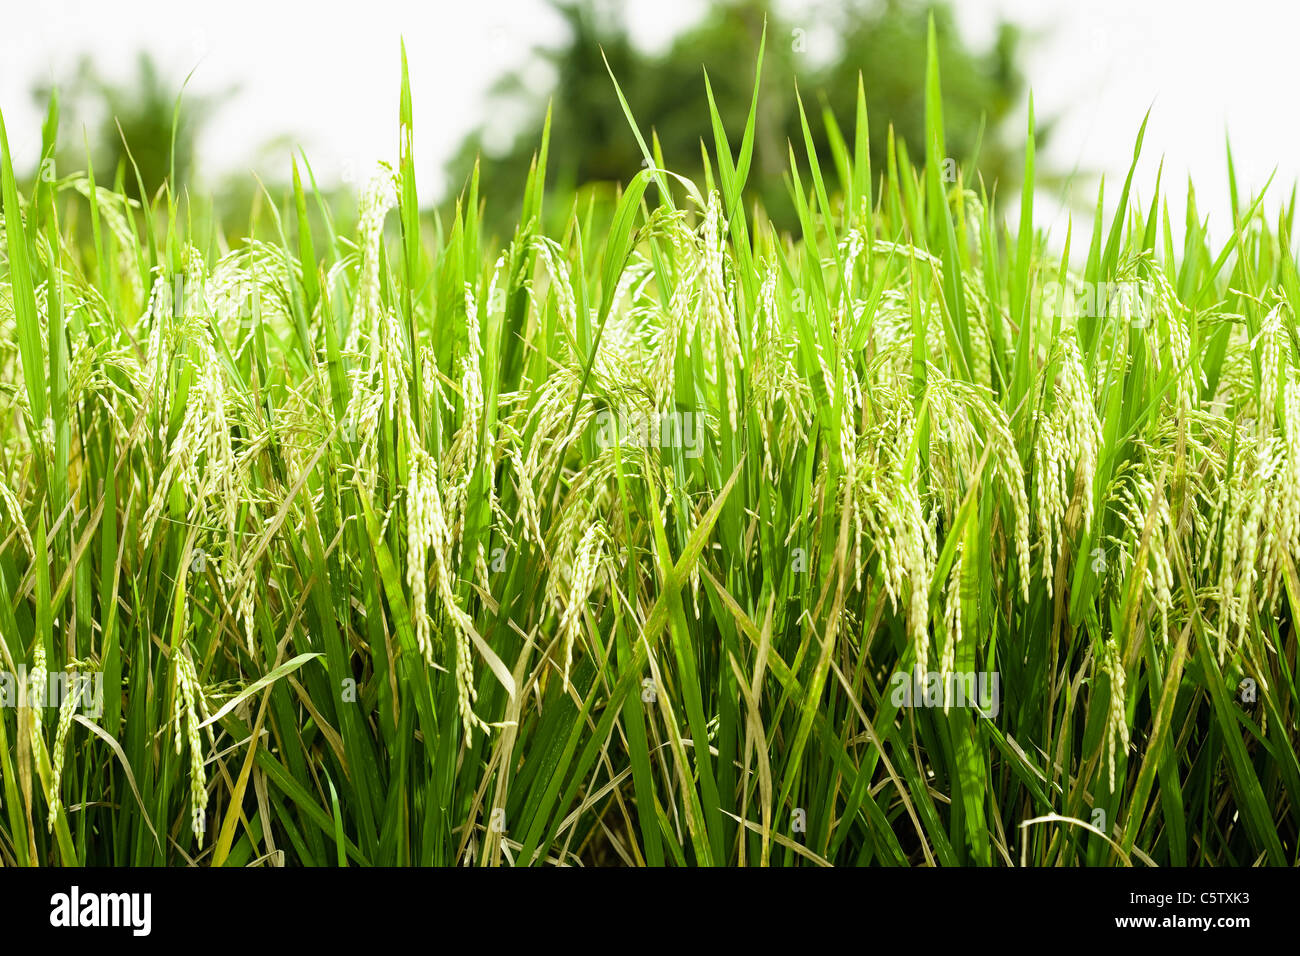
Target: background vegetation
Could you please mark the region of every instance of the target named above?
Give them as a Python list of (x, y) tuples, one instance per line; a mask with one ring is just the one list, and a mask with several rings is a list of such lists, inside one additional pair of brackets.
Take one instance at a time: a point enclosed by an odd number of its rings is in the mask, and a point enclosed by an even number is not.
[[(811, 7), (804, 22), (787, 22), (763, 0), (720, 0), (708, 7), (704, 20), (677, 36), (662, 54), (646, 53), (630, 36), (620, 0), (579, 0), (555, 3), (568, 29), (559, 48), (541, 48), (493, 87), (491, 112), (519, 118), (511, 146), (502, 153), (485, 147), (483, 128), (470, 132), (447, 165), (448, 195), (423, 198), (447, 218), (478, 167), (481, 195), (499, 197), (484, 210), (486, 228), (507, 239), (519, 212), (518, 184), (525, 180), (550, 107), (552, 170), (547, 186), (559, 229), (577, 192), (587, 201), (604, 202), (642, 167), (642, 154), (611, 91), (610, 72), (619, 77), (632, 110), (675, 171), (703, 182), (702, 147), (711, 137), (703, 78), (707, 70), (717, 108), (723, 116), (745, 116), (753, 89), (749, 69), (767, 24), (767, 78), (756, 111), (755, 159), (745, 201), (760, 202), (779, 228), (798, 233), (799, 225), (784, 176), (788, 143), (803, 139), (795, 97), (798, 84), (811, 105), (809, 120), (815, 146), (826, 156), (830, 147), (827, 114), (844, 121), (853, 116), (859, 74), (874, 125), (869, 149), (876, 168), (883, 170), (889, 131), (915, 156), (924, 150), (922, 84), (927, 16), (936, 17), (940, 61), (945, 69), (949, 148), (959, 162), (1007, 192), (1018, 188), (1020, 128), (1006, 122), (1025, 99), (1024, 79), (1018, 65), (1021, 43), (1017, 29), (1004, 21), (990, 50), (976, 51), (964, 44), (948, 6), (905, 0), (859, 0)], [(70, 170), (84, 167), (88, 142), (101, 179), (110, 184), (117, 175), (130, 196), (155, 195), (166, 180), (178, 195), (195, 188), (195, 149), (204, 127), (236, 90), (201, 97), (168, 84), (150, 56), (141, 53), (135, 78), (120, 84), (103, 79), (88, 59), (59, 86), (65, 114), (55, 167)], [(258, 185), (242, 175), (211, 183), (191, 199), (207, 205), (223, 232), (235, 239), (250, 232), (249, 207), (260, 198)], [(335, 218), (351, 217), (354, 189), (323, 184)], [(547, 64), (555, 84), (540, 90), (527, 77), (534, 62)], [(291, 184), (277, 168), (263, 175), (273, 195), (285, 195)], [(45, 105), (54, 90), (43, 82), (32, 92)], [(1040, 120), (1038, 135), (1041, 145), (1052, 124)]]
[[(557, 77), (552, 91), (530, 89), (527, 64), (498, 83), (494, 94), (509, 114), (527, 116), (509, 150), (498, 154), (484, 148), (481, 131), (470, 135), (449, 167), (449, 179), (458, 186), (468, 181), (476, 161), (481, 163), (481, 187), (488, 196), (508, 191), (525, 177), (551, 105), (552, 190), (564, 196), (585, 183), (623, 184), (642, 167), (642, 157), (617, 100), (609, 96), (609, 72), (617, 76), (632, 111), (671, 167), (694, 180), (704, 180), (703, 146), (711, 140), (703, 75), (708, 75), (715, 104), (722, 116), (744, 116), (752, 94), (751, 75), (736, 65), (751, 63), (766, 25), (767, 33), (766, 79), (757, 104), (753, 169), (746, 190), (747, 202), (758, 201), (780, 229), (798, 232), (798, 218), (784, 177), (788, 145), (804, 139), (795, 93), (798, 88), (810, 106), (809, 123), (815, 147), (829, 156), (832, 127), (824, 121), (827, 114), (844, 121), (854, 115), (858, 76), (862, 76), (867, 109), (875, 121), (869, 147), (875, 168), (884, 169), (889, 128), (913, 156), (924, 151), (923, 75), (927, 18), (934, 17), (945, 76), (948, 148), (968, 169), (1005, 190), (1016, 189), (1021, 171), (1015, 158), (1020, 127), (1009, 128), (1008, 116), (1023, 105), (1025, 87), (1019, 67), (1020, 37), (1016, 27), (1003, 21), (991, 49), (975, 51), (964, 44), (947, 5), (894, 0), (826, 4), (812, 7), (800, 21), (787, 20), (761, 0), (735, 0), (714, 4), (703, 21), (681, 34), (660, 54), (643, 53), (630, 36), (619, 5), (586, 0), (556, 5), (568, 25), (569, 41), (559, 49), (539, 49), (536, 55)], [(519, 210), (500, 202), (488, 217), (495, 227)], [(1040, 142), (1049, 124), (1040, 124)]]

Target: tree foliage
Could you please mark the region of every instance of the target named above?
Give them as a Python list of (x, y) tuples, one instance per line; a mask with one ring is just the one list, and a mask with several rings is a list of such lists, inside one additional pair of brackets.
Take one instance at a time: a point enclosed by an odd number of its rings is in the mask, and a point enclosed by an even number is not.
[[(552, 90), (536, 90), (529, 63), (501, 79), (492, 92), (498, 104), (529, 116), (505, 152), (488, 151), (483, 126), (467, 138), (449, 165), (449, 179), (456, 190), (469, 180), (475, 161), (480, 162), (481, 194), (496, 197), (523, 180), (540, 141), (548, 103), (552, 106), (549, 176), (556, 189), (627, 181), (644, 163), (609, 77), (612, 71), (639, 125), (654, 132), (668, 165), (696, 179), (704, 174), (700, 142), (711, 143), (705, 73), (724, 122), (740, 126), (750, 109), (756, 58), (765, 28), (767, 39), (758, 104), (754, 174), (749, 192), (783, 228), (795, 227), (794, 210), (784, 176), (790, 143), (802, 161), (805, 149), (798, 103), (801, 96), (817, 152), (830, 156), (827, 112), (840, 123), (852, 122), (860, 74), (871, 123), (871, 159), (877, 174), (885, 168), (889, 127), (910, 156), (924, 152), (924, 76), (927, 19), (934, 14), (943, 79), (948, 148), (955, 163), (1005, 190), (1014, 188), (1019, 174), (1014, 160), (1019, 144), (1003, 133), (1003, 122), (1022, 101), (1025, 83), (1017, 62), (1021, 38), (1016, 26), (1002, 22), (989, 49), (974, 50), (962, 41), (949, 6), (900, 0), (856, 1), (813, 8), (801, 21), (785, 20), (762, 0), (723, 0), (712, 5), (701, 22), (680, 34), (662, 54), (645, 53), (633, 43), (621, 3), (578, 0), (555, 4), (568, 26), (569, 40), (559, 48), (538, 48), (533, 55), (551, 68), (556, 79)], [(488, 212), (491, 222), (507, 222), (516, 210), (498, 201)]]

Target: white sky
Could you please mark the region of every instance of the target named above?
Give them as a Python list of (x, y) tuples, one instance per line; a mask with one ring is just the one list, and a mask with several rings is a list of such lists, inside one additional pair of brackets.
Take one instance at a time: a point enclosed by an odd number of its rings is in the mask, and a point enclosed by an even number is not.
[[(480, 2), (369, 0), (359, 4), (234, 0), (190, 6), (164, 0), (0, 0), (0, 103), (18, 164), (29, 167), (38, 148), (40, 115), (28, 91), (33, 81), (69, 75), (82, 53), (91, 53), (103, 74), (119, 80), (131, 76), (138, 49), (152, 51), (177, 82), (193, 68), (192, 90), (202, 93), (238, 84), (240, 90), (209, 126), (198, 150), (203, 173), (220, 174), (249, 167), (259, 145), (282, 133), (297, 137), (321, 179), (365, 178), (376, 159), (394, 155), (397, 135), (398, 39), (406, 37), (415, 106), (416, 155), (425, 197), (441, 192), (441, 166), (463, 135), (484, 119), (486, 88), (536, 43), (560, 40), (564, 26), (543, 0), (487, 0)], [(1036, 37), (1025, 63), (1039, 116), (1061, 115), (1043, 162), (1056, 168), (1104, 171), (1113, 198), (1127, 169), (1136, 131), (1148, 106), (1154, 106), (1134, 190), (1149, 198), (1159, 157), (1165, 155), (1165, 185), (1175, 190), (1170, 209), (1180, 218), (1188, 174), (1196, 181), (1198, 204), (1219, 236), (1228, 214), (1224, 136), (1229, 131), (1242, 189), (1257, 188), (1278, 168), (1271, 194), (1279, 205), (1300, 175), (1300, 125), (1275, 103), (1291, 91), (1300, 32), (1300, 4), (1239, 0), (1230, 5), (1186, 0), (954, 0), (963, 34), (981, 45), (990, 38), (998, 13), (1023, 24)], [(628, 4), (635, 37), (653, 48), (702, 14), (705, 0), (658, 0)], [(780, 5), (814, 36), (817, 25), (806, 0), (786, 0)], [(1059, 212), (1043, 207), (1037, 217), (1060, 240), (1065, 223)], [(278, 172), (284, 155), (258, 160)]]

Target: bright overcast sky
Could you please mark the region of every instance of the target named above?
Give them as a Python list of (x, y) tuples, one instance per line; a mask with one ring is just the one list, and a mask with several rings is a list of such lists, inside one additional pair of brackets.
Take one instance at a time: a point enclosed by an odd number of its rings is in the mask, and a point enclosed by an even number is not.
[[(39, 146), (39, 115), (28, 92), (33, 81), (70, 74), (81, 53), (90, 53), (107, 77), (128, 78), (138, 50), (150, 50), (178, 82), (193, 68), (192, 89), (199, 93), (240, 86), (209, 127), (198, 151), (203, 172), (214, 174), (247, 168), (261, 143), (287, 132), (305, 147), (321, 179), (365, 173), (377, 158), (392, 156), (396, 142), (399, 36), (407, 43), (416, 109), (416, 155), (426, 196), (442, 189), (441, 165), (465, 132), (482, 122), (486, 87), (536, 43), (562, 38), (563, 24), (543, 0), (490, 0), (478, 3), (382, 0), (343, 4), (231, 0), (190, 6), (164, 0), (4, 0), (0, 21), (0, 103), (19, 164), (30, 165)], [(1023, 24), (1034, 38), (1025, 64), (1040, 115), (1061, 115), (1046, 158), (1054, 168), (1102, 171), (1117, 191), (1130, 160), (1134, 135), (1148, 106), (1154, 106), (1135, 189), (1148, 198), (1159, 158), (1165, 156), (1165, 179), (1181, 204), (1187, 175), (1195, 178), (1199, 208), (1221, 227), (1228, 210), (1223, 136), (1229, 131), (1242, 188), (1261, 186), (1274, 166), (1279, 172), (1272, 196), (1279, 203), (1300, 175), (1300, 127), (1275, 105), (1291, 87), (1300, 32), (1300, 4), (1239, 0), (1229, 5), (1183, 0), (959, 0), (955, 4), (965, 37), (986, 44), (999, 14)], [(635, 37), (647, 47), (657, 47), (704, 11), (704, 0), (658, 0), (629, 4)], [(1048, 209), (1038, 217), (1059, 239), (1065, 222)], [(798, 21), (809, 4), (790, 0), (779, 5)]]

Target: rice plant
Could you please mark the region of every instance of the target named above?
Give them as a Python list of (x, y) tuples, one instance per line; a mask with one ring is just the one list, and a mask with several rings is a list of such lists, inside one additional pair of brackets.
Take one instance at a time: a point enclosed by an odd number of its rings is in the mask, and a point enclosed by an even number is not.
[[(1235, 220), (1215, 245), (1189, 191), (1179, 237), (1160, 181), (1143, 209), (1123, 183), (1112, 218), (1100, 193), (1085, 252), (1033, 228), (1035, 154), (1031, 105), (1018, 224), (998, 218), (991, 190), (947, 155), (932, 33), (924, 158), (892, 146), (886, 169), (870, 168), (866, 107), (830, 123), (833, 156), (790, 143), (788, 183), (801, 234), (781, 234), (745, 199), (757, 119), (717, 115), (703, 182), (681, 179), (627, 117), (647, 163), (610, 205), (546, 206), (547, 136), (542, 137), (513, 236), (484, 235), (483, 208), (520, 197), (480, 196), (475, 178), (445, 219), (420, 212), (403, 54), (398, 159), (363, 190), (354, 224), (338, 222), (303, 161), (284, 196), (263, 195), (247, 239), (231, 244), (167, 187), (143, 206), (94, 170), (42, 178), (20, 193), (2, 125), (4, 234), (0, 264), (0, 693), (0, 863), (22, 865), (1296, 865), (1300, 826), (1295, 613), (1300, 592), (1300, 282), (1292, 235), (1295, 196), (1275, 215), (1230, 182)], [(43, 132), (48, 156), (59, 124), (56, 98)]]

